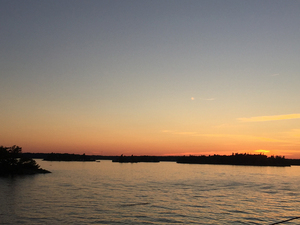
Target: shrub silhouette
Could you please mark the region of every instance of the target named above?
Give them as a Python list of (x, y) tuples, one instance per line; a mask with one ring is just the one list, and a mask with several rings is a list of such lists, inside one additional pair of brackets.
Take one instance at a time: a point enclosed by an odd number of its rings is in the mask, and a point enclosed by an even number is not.
[(0, 176), (29, 174), (44, 173), (49, 173), (49, 171), (40, 168), (40, 167), (36, 162), (36, 161), (30, 158), (22, 157), (21, 152), (22, 154), (22, 148), (18, 146), (14, 145), (15, 146), (9, 147), (0, 146)]

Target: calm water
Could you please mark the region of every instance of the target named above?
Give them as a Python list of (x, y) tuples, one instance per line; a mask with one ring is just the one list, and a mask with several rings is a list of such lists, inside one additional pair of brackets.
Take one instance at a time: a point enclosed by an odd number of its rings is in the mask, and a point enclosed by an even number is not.
[[(294, 217), (300, 216), (300, 167), (288, 167), (284, 168), (239, 166), (177, 164), (173, 162), (126, 164), (113, 163), (109, 161), (93, 162), (49, 162), (37, 160), (42, 167), (51, 171), (51, 174), (41, 174), (33, 176), (6, 178), (0, 178), (0, 224), (179, 224), (268, 224)], [(300, 220), (295, 220), (284, 224), (300, 224)]]

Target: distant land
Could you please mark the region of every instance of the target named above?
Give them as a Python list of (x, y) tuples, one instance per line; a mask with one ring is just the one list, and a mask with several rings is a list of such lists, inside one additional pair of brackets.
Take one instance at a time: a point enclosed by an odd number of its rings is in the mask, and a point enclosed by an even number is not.
[(97, 159), (93, 156), (91, 156), (83, 154), (82, 155), (76, 154), (66, 154), (68, 153), (63, 154), (53, 153), (49, 153), (51, 154), (47, 154), (42, 157), (45, 161), (94, 161)]
[(192, 155), (186, 156), (146, 156), (148, 155), (140, 156), (123, 156), (125, 155), (117, 156), (88, 155), (83, 154), (53, 153), (22, 153), (23, 157), (41, 159), (48, 161), (80, 161), (89, 162), (100, 160), (111, 160), (112, 162), (125, 163), (153, 162), (169, 161), (173, 162), (189, 164), (204, 164), (227, 165), (237, 165), (260, 166), (285, 166), (300, 165), (300, 159), (287, 159), (283, 156), (267, 156), (263, 154), (257, 154), (235, 153), (231, 155), (216, 155), (204, 156), (206, 155), (196, 156)]

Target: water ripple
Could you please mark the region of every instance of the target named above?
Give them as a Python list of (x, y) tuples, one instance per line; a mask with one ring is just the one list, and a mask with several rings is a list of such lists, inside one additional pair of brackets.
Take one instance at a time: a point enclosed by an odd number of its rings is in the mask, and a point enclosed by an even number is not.
[[(185, 165), (170, 163), (122, 165), (106, 161), (99, 163), (75, 163), (51, 162), (52, 174), (18, 179), (0, 178), (0, 216), (2, 224), (141, 224), (270, 224), (297, 216), (300, 205), (299, 195), (300, 167), (282, 168), (268, 168), (264, 172), (263, 168), (204, 165)], [(49, 168), (49, 163), (39, 162), (43, 168)]]

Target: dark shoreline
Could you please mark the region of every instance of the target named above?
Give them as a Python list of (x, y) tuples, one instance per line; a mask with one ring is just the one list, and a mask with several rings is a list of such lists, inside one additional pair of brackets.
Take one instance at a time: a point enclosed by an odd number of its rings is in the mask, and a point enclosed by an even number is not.
[(112, 162), (125, 163), (153, 162), (175, 162), (183, 164), (203, 164), (226, 165), (237, 165), (260, 166), (274, 166), (283, 167), (295, 165), (300, 165), (300, 159), (287, 159), (283, 156), (268, 156), (261, 154), (242, 154), (236, 153), (231, 155), (227, 155), (195, 156), (192, 155), (188, 156), (146, 156), (148, 155), (140, 156), (113, 156), (91, 155), (86, 155), (62, 153), (22, 153), (22, 155), (31, 158), (42, 159), (46, 161), (70, 161), (87, 162), (91, 162), (99, 160), (111, 160)]

